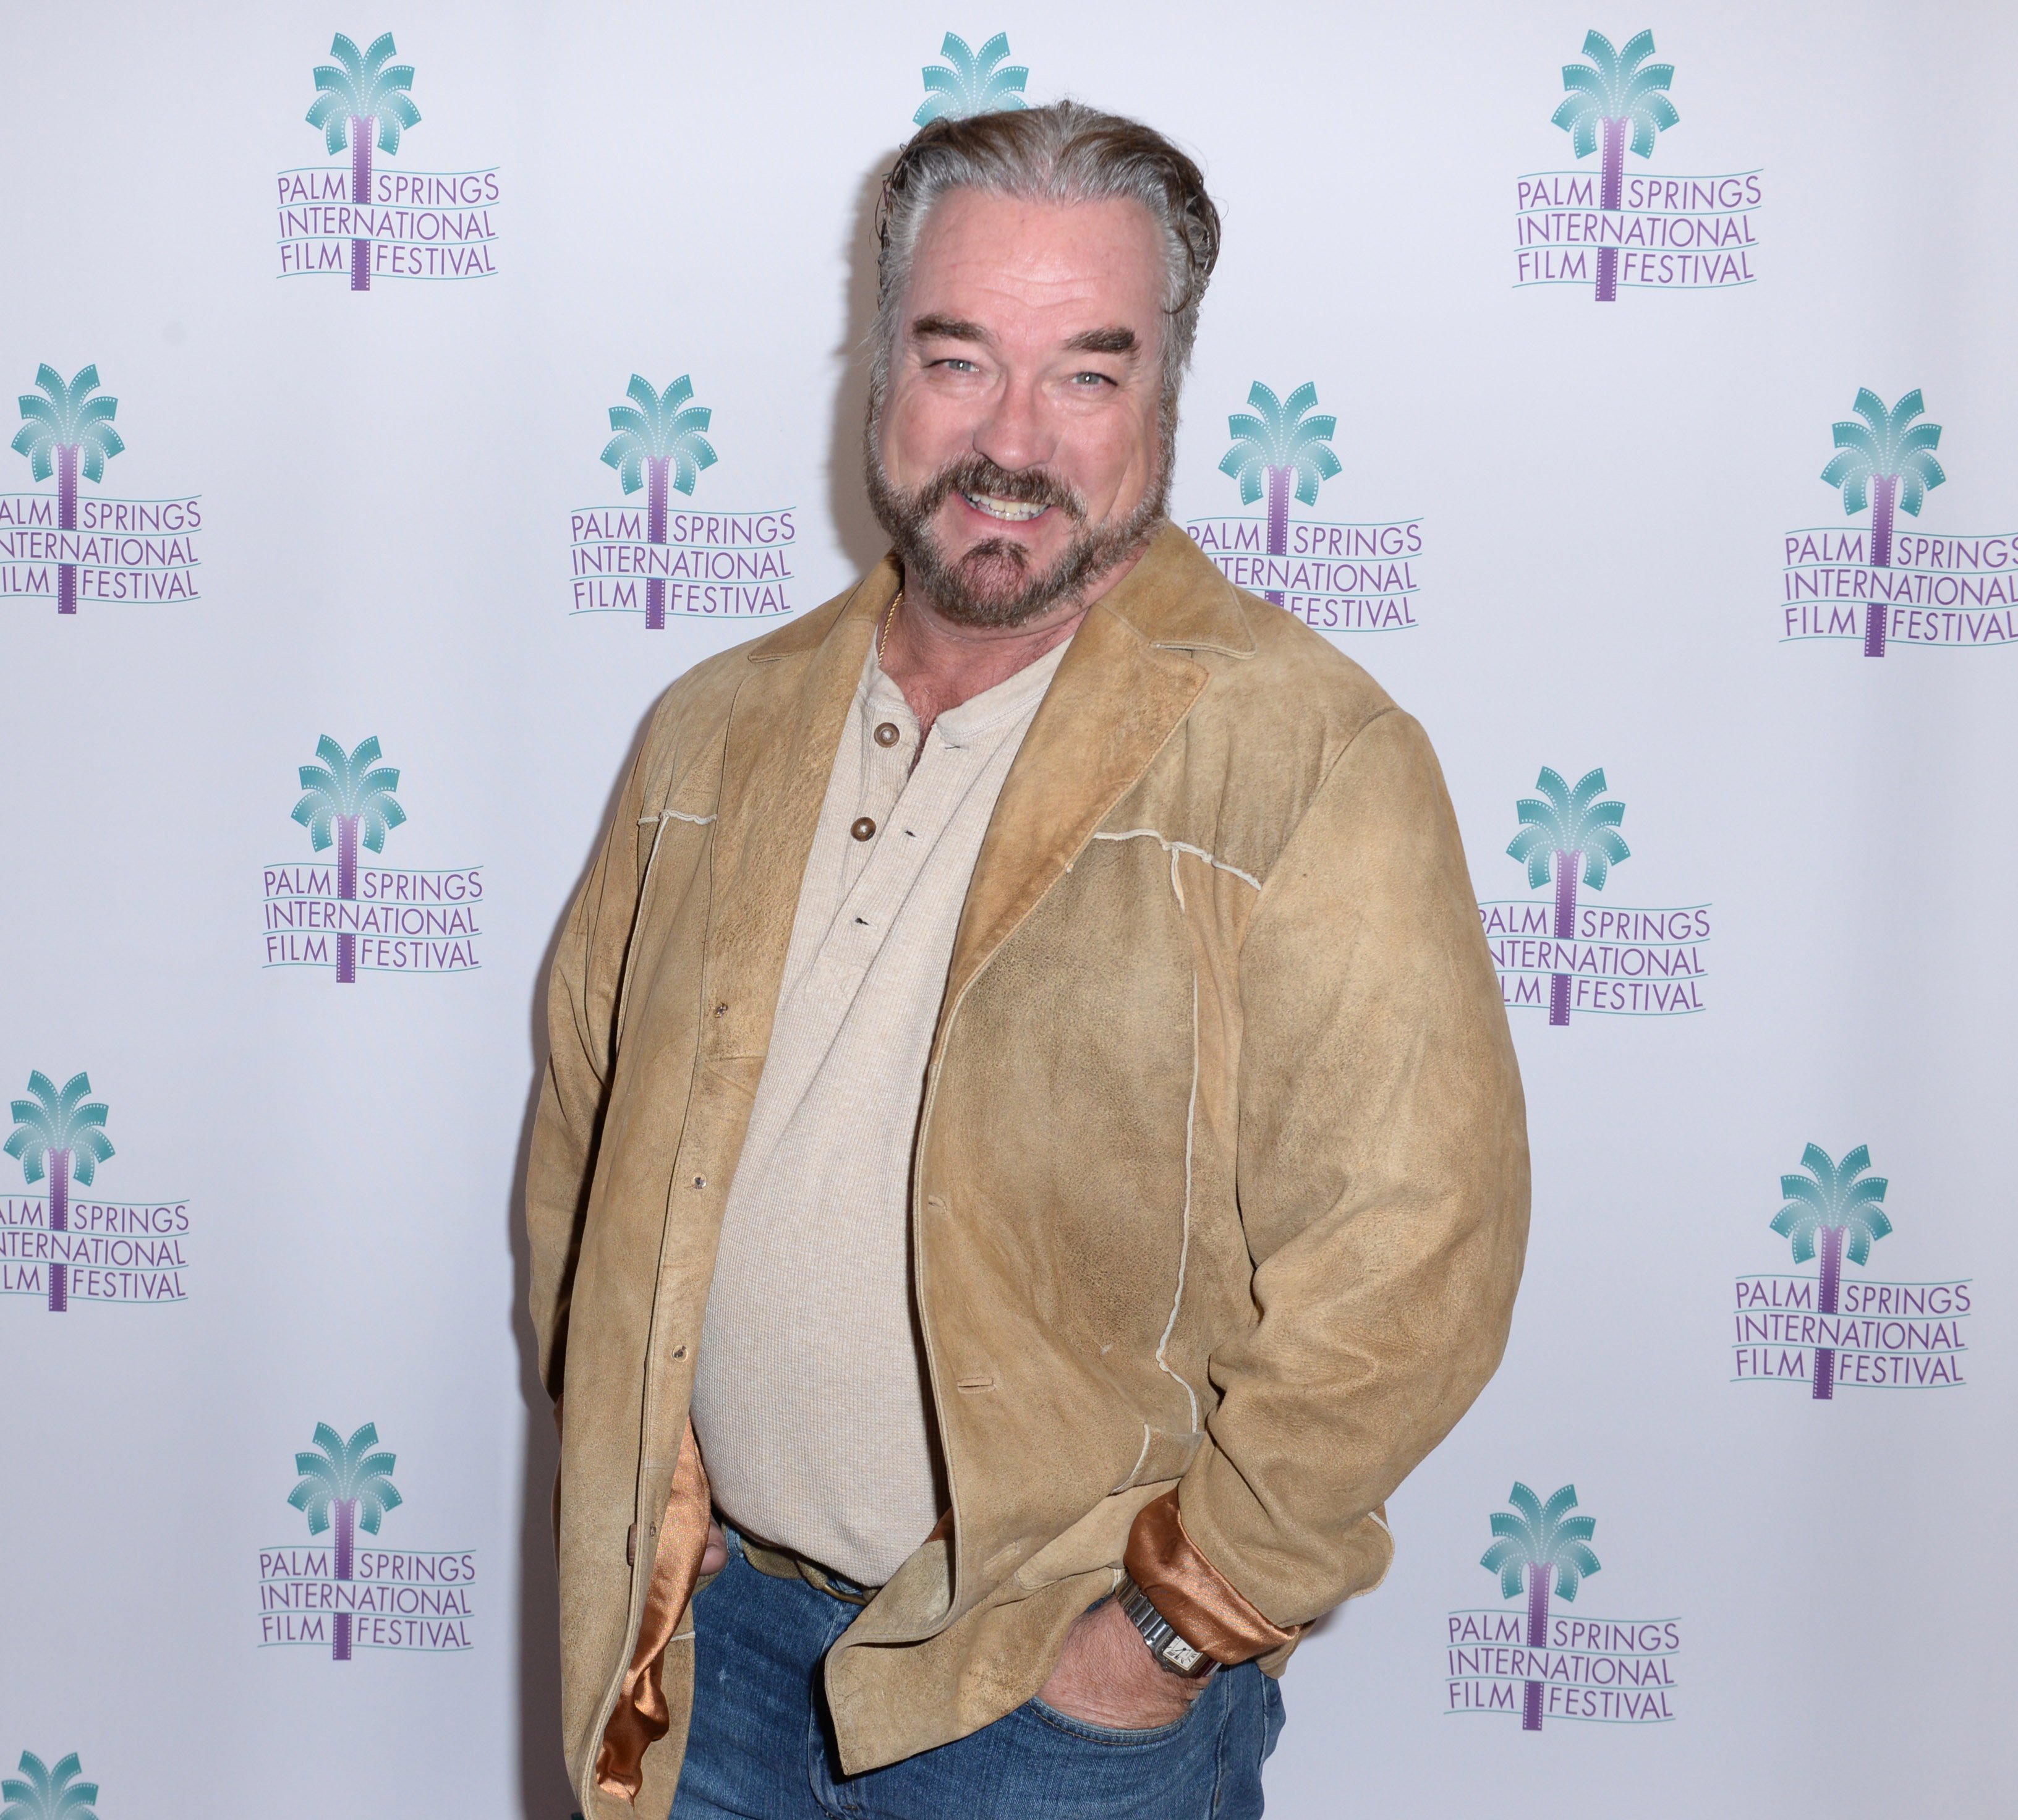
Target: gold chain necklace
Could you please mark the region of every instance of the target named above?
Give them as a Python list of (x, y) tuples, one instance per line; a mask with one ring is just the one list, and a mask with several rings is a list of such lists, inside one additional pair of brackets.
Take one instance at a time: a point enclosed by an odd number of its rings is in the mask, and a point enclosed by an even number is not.
[(887, 613), (881, 631), (877, 647), (877, 664), (881, 667), (887, 649), (888, 640), (898, 608), (903, 597), (903, 591), (901, 586)]

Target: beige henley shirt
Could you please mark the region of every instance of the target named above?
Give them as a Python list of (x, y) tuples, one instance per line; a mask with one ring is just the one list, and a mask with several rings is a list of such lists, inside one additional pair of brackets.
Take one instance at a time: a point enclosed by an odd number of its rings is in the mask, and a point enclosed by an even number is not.
[(910, 1258), (910, 1170), (928, 1055), (967, 887), (1001, 787), (1067, 646), (1063, 644), (1013, 677), (938, 717), (920, 753), (917, 720), (871, 651), (836, 754), (800, 892), (772, 1039), (726, 1209), (697, 1363), (691, 1412), (718, 1509), (738, 1527), (871, 1587), (885, 1583), (940, 1518), (935, 1421), (917, 1337)]

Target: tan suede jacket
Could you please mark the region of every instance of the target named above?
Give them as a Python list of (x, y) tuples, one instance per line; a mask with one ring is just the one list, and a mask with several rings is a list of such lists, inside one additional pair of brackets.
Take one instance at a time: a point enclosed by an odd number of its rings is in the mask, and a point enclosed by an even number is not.
[[(1173, 525), (1079, 629), (1000, 794), (965, 903), (924, 1086), (910, 1215), (920, 1326), (951, 1493), (947, 1518), (834, 1647), (825, 1678), (844, 1765), (858, 1772), (970, 1733), (1024, 1702), (1048, 1677), (1072, 1621), (1130, 1568), (1178, 1628), (1220, 1658), (1278, 1670), (1300, 1627), (1382, 1578), (1392, 1552), (1383, 1502), (1471, 1402), (1501, 1357), (1524, 1254), (1529, 1177), (1517, 1069), (1450, 805), (1425, 735), (1355, 664), (1289, 614), (1233, 588)], [(698, 664), (663, 697), (602, 851), (570, 914), (550, 982), (551, 1060), (530, 1159), (531, 1305), (548, 1389), (566, 1406), (559, 1512), (565, 1744), (574, 1786), (590, 1818), (667, 1814), (678, 1775), (693, 1677), (689, 1601), (709, 1511), (686, 1414), (721, 1218), (766, 1049), (804, 866), (843, 722), (898, 572), (888, 561), (844, 596), (765, 636)]]

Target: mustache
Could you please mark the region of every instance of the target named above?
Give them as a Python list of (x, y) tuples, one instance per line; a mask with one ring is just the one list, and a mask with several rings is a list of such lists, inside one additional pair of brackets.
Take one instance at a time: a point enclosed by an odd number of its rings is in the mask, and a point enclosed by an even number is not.
[(978, 453), (966, 456), (939, 472), (917, 490), (913, 509), (924, 516), (935, 512), (954, 491), (992, 497), (1014, 503), (1056, 508), (1077, 525), (1085, 523), (1087, 514), (1083, 499), (1068, 483), (1040, 466), (1010, 471)]

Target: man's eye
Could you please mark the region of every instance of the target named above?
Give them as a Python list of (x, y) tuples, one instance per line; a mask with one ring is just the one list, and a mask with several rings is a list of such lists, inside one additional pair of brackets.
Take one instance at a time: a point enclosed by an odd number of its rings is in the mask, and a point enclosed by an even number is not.
[(960, 357), (949, 356), (942, 358), (935, 364), (942, 367), (964, 371), (976, 371), (974, 362)]
[(1112, 382), (1108, 375), (1098, 372), (1087, 371), (1075, 375), (1074, 384), (1090, 388), (1106, 385)]

